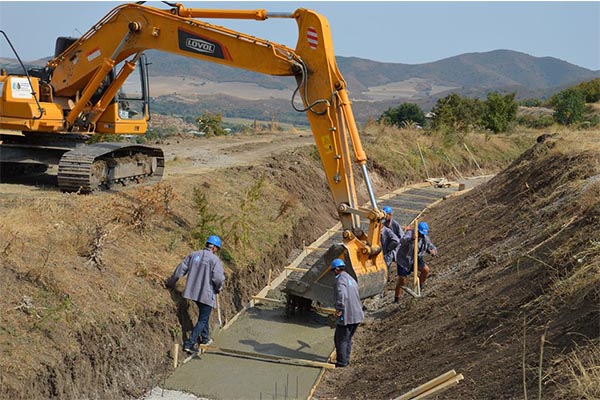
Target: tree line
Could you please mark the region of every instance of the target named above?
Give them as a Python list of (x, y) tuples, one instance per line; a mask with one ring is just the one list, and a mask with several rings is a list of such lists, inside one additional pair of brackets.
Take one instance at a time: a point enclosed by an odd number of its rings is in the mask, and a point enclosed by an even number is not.
[[(385, 111), (377, 120), (381, 123), (403, 127), (423, 127), (427, 125), (434, 130), (449, 129), (462, 132), (478, 129), (499, 133), (510, 131), (518, 124), (536, 128), (542, 128), (557, 123), (562, 125), (573, 126), (591, 127), (600, 125), (600, 116), (594, 112), (589, 104), (600, 101), (600, 77), (566, 89), (545, 100), (537, 99), (515, 100), (516, 93), (489, 92), (485, 100), (474, 98), (463, 97), (455, 93), (439, 99), (433, 107), (429, 115), (429, 121), (421, 107), (414, 103), (404, 103), (396, 107), (392, 107)], [(519, 105), (529, 107), (544, 107), (552, 109), (552, 115), (542, 115), (535, 117), (528, 117), (516, 118)]]

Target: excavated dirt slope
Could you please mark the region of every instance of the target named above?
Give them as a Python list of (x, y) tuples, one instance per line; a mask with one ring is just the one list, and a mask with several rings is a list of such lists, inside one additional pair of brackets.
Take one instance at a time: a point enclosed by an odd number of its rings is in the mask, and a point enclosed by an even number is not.
[[(228, 319), (266, 284), (270, 269), (274, 277), (300, 250), (337, 221), (335, 208), (311, 139), (296, 134), (249, 137), (221, 138), (166, 144), (167, 173), (161, 185), (94, 196), (65, 195), (46, 185), (52, 180), (42, 179), (40, 186), (0, 185), (0, 373), (0, 398), (23, 399), (75, 398), (104, 399), (138, 398), (164, 378), (172, 367), (170, 350), (195, 319), (194, 310), (178, 297), (171, 297), (162, 282), (186, 254), (198, 247), (209, 232), (219, 233), (226, 242), (221, 254), (226, 266), (227, 283), (221, 304)], [(598, 186), (591, 177), (598, 174), (598, 146), (587, 150), (553, 141), (539, 146), (486, 187), (429, 214), (433, 237), (443, 256), (431, 261), (435, 273), (427, 287), (432, 295), (420, 302), (374, 310), (369, 323), (359, 329), (353, 367), (329, 374), (317, 395), (324, 398), (387, 398), (454, 367), (468, 378), (453, 393), (475, 398), (499, 396), (500, 392), (519, 397), (519, 339), (522, 335), (522, 316), (527, 316), (527, 377), (530, 393), (534, 390), (540, 336), (549, 321), (543, 365), (567, 371), (567, 361), (557, 356), (598, 337), (593, 311), (597, 300), (597, 267), (598, 239), (592, 227), (598, 222)], [(418, 132), (388, 131), (377, 126), (363, 135), (370, 161), (371, 177), (378, 195), (424, 175), (415, 138), (419, 139), (432, 175), (447, 176), (456, 166), (463, 174), (478, 173), (463, 147)], [(516, 155), (528, 140), (523, 134), (507, 138), (476, 135), (464, 138), (486, 172), (494, 171)], [(585, 279), (561, 283), (585, 267)], [(550, 378), (568, 381), (568, 374), (545, 376), (545, 384)], [(364, 185), (359, 187), (361, 200), (366, 200)], [(448, 154), (455, 165), (443, 165)], [(417, 344), (422, 345), (421, 354), (415, 354)], [(585, 362), (594, 354), (582, 353)], [(493, 159), (501, 149), (502, 159)]]
[(390, 304), (379, 310), (372, 310), (366, 323), (359, 328), (353, 349), (353, 359), (350, 368), (327, 372), (315, 396), (320, 399), (391, 399), (451, 369), (466, 376), (464, 382), (437, 397), (445, 399), (520, 399), (537, 397), (540, 384), (543, 399), (600, 399), (600, 340), (600, 178), (600, 143), (595, 140), (566, 136), (542, 140), (496, 177), (463, 197), (449, 200), (424, 215), (431, 228), (430, 236), (439, 249), (440, 257), (428, 260), (433, 272), (426, 286), (426, 298), (416, 300), (404, 295), (400, 305)]

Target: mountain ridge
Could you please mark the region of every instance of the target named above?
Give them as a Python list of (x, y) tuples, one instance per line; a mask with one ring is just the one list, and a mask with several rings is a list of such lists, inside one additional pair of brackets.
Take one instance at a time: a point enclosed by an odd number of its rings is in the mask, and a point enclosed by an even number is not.
[[(349, 95), (360, 115), (359, 120), (379, 115), (388, 108), (406, 102), (416, 103), (425, 109), (430, 108), (440, 98), (454, 92), (464, 96), (484, 98), (490, 91), (515, 92), (518, 98), (546, 98), (569, 86), (600, 77), (600, 70), (595, 71), (552, 57), (537, 57), (521, 52), (505, 49), (466, 53), (431, 62), (418, 64), (388, 63), (356, 57), (336, 56), (338, 67), (348, 85)], [(247, 104), (246, 114), (256, 107), (256, 100), (265, 99), (265, 105), (276, 103), (275, 99), (289, 98), (296, 86), (295, 80), (288, 77), (276, 77), (154, 50), (146, 51), (148, 57), (152, 96), (159, 112), (168, 110), (161, 108), (161, 102), (194, 104), (209, 108), (209, 98), (215, 99), (220, 95), (241, 100), (235, 104)], [(224, 102), (215, 101), (216, 111), (226, 115), (234, 110), (217, 106)], [(0, 59), (0, 67), (8, 67), (11, 59)], [(26, 64), (39, 66), (44, 64), (44, 58)], [(13, 64), (10, 72), (19, 72)]]

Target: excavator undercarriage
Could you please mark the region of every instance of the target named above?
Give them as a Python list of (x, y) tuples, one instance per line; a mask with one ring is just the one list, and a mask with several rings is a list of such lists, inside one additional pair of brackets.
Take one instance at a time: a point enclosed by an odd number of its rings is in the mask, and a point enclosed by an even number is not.
[(24, 135), (0, 135), (1, 142), (3, 179), (11, 179), (11, 169), (18, 177), (25, 171), (43, 171), (50, 165), (58, 165), (57, 182), (60, 189), (67, 192), (89, 193), (101, 190), (116, 190), (130, 184), (152, 183), (161, 181), (164, 170), (164, 155), (162, 149), (122, 142), (116, 143), (109, 142), (85, 144), (86, 137), (81, 135), (62, 135), (49, 141), (46, 134), (26, 134)]

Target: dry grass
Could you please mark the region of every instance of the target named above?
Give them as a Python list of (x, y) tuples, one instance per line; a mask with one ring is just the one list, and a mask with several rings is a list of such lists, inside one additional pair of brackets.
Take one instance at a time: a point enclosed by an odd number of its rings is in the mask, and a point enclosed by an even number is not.
[[(404, 129), (381, 125), (372, 121), (366, 125), (362, 134), (366, 151), (370, 158), (377, 160), (377, 163), (398, 174), (407, 182), (419, 182), (428, 177), (444, 177), (457, 180), (461, 175), (469, 176), (493, 173), (506, 166), (526, 148), (533, 144), (536, 137), (540, 135), (539, 131), (522, 131), (507, 135), (491, 135), (484, 133), (473, 132), (464, 134), (451, 132), (432, 132), (414, 129)], [(422, 161), (419, 145), (425, 161), (425, 166)]]
[(600, 398), (600, 340), (596, 339), (591, 341), (584, 347), (578, 347), (570, 353), (557, 360), (550, 372), (551, 379), (557, 384), (559, 398), (589, 400), (596, 400)]

